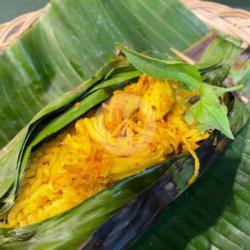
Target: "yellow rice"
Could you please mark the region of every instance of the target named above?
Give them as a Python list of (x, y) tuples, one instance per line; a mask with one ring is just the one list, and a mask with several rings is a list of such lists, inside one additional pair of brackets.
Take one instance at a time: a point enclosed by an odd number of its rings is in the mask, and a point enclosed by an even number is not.
[(157, 80), (145, 75), (139, 78), (138, 82), (127, 86), (122, 90), (116, 91), (107, 104), (103, 104), (96, 113), (84, 118), (80, 118), (76, 122), (49, 141), (42, 144), (36, 151), (32, 152), (19, 196), (15, 204), (5, 216), (7, 226), (18, 227), (39, 222), (61, 213), (73, 207), (125, 177), (138, 173), (151, 166), (161, 162), (174, 155), (184, 152), (190, 152), (195, 160), (195, 174), (191, 181), (195, 179), (198, 173), (199, 161), (195, 153), (199, 141), (208, 138), (208, 133), (202, 134), (195, 128), (195, 124), (187, 125), (184, 118), (185, 112), (190, 105), (187, 101), (197, 93), (183, 90), (177, 82)]

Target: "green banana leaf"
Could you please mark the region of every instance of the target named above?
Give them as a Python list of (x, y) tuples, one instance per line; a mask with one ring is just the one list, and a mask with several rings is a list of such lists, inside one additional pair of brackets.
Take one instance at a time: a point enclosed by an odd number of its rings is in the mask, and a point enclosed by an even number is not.
[[(58, 1), (54, 0), (46, 13), (35, 26), (7, 51), (0, 54), (0, 78), (2, 89), (0, 103), (1, 110), (0, 117), (0, 146), (4, 145), (23, 127), (28, 123), (37, 111), (67, 90), (91, 76), (97, 69), (104, 65), (114, 51), (115, 42), (122, 42), (140, 51), (144, 51), (162, 58), (166, 58), (172, 46), (180, 50), (187, 48), (207, 32), (207, 28), (176, 0), (154, 1), (147, 0), (141, 1), (112, 1), (68, 0)], [(193, 246), (189, 232), (197, 231), (197, 227), (203, 227), (202, 221), (198, 224), (193, 223), (191, 229), (184, 226), (178, 221), (168, 226), (168, 230), (164, 229), (167, 235), (162, 235), (163, 239), (169, 238), (158, 245), (166, 249), (171, 247), (171, 241), (180, 246), (173, 245), (173, 249), (188, 247), (202, 249), (198, 246), (216, 246), (223, 249), (223, 240), (218, 244), (218, 238), (220, 239), (230, 231), (232, 236), (238, 228), (222, 227), (222, 232), (215, 230), (212, 223), (210, 230), (220, 233), (210, 235), (203, 230), (201, 235), (197, 242), (204, 245)], [(224, 66), (217, 69), (221, 72), (226, 72), (225, 63), (221, 64), (222, 58), (230, 66), (241, 50), (226, 42), (219, 39), (211, 46), (216, 48), (216, 56), (219, 60), (208, 63), (211, 54), (207, 53), (207, 60), (203, 59), (203, 65), (212, 66), (215, 62)], [(240, 220), (241, 214), (247, 218), (247, 214), (249, 203), (244, 203), (245, 207), (229, 215), (239, 222), (238, 229), (242, 224)], [(233, 246), (240, 248), (249, 246), (248, 236), (243, 241), (239, 236)], [(197, 188), (192, 188), (186, 196), (198, 191), (201, 195), (207, 192), (209, 186), (202, 185)], [(215, 202), (203, 217), (208, 216), (207, 221), (212, 222), (209, 216), (217, 215)], [(229, 155), (230, 164), (232, 164), (231, 158), (239, 146), (232, 147), (233, 143), (230, 148)], [(203, 206), (202, 199), (193, 206), (198, 211), (202, 211)], [(178, 201), (183, 211), (190, 211), (184, 209), (189, 202), (183, 195), (183, 205)], [(151, 242), (144, 238), (142, 248), (150, 248)], [(238, 143), (242, 146), (246, 137), (244, 133)], [(172, 230), (174, 224), (184, 231)], [(227, 169), (222, 160), (220, 160), (221, 169)], [(173, 218), (179, 209), (171, 209)], [(221, 173), (221, 175), (233, 182), (229, 172), (228, 177)], [(247, 168), (247, 160), (243, 158), (245, 171)], [(220, 195), (216, 201), (220, 203), (224, 195)], [(244, 233), (249, 224), (244, 223)], [(231, 197), (226, 187), (226, 196)], [(152, 237), (156, 237), (154, 233), (159, 232), (154, 229)], [(205, 175), (201, 181), (207, 181)], [(245, 190), (250, 190), (247, 184)], [(209, 193), (214, 195), (214, 189)], [(244, 178), (249, 179), (247, 173)], [(179, 243), (186, 240), (186, 244)], [(239, 154), (238, 161), (242, 160)], [(217, 190), (221, 190), (220, 184)], [(169, 217), (166, 221), (172, 221)], [(28, 233), (27, 238), (32, 237)], [(224, 47), (225, 43), (230, 45)], [(246, 73), (245, 78), (250, 75)], [(226, 220), (222, 216), (222, 221)], [(225, 234), (224, 230), (228, 230)]]

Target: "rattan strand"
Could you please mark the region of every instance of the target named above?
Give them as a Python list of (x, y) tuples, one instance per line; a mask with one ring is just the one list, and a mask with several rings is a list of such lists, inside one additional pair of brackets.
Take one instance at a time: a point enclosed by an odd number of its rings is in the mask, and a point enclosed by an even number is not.
[(0, 50), (3, 50), (9, 47), (12, 42), (13, 42), (19, 37), (28, 29), (29, 29), (42, 14), (45, 10), (43, 9), (37, 11), (28, 13), (18, 17), (6, 23), (0, 25)]
[[(232, 34), (240, 38), (244, 41), (243, 46), (246, 47), (250, 42), (250, 13), (244, 10), (238, 9), (234, 9), (224, 5), (216, 3), (204, 1), (196, 0), (182, 0), (182, 2), (210, 27), (217, 30), (221, 31), (225, 33)], [(0, 50), (3, 50), (9, 47), (11, 43), (17, 39), (24, 32), (28, 29), (34, 24), (44, 11), (44, 9), (23, 15), (9, 22), (0, 25)]]
[(225, 33), (234, 35), (240, 38), (244, 41), (243, 47), (246, 47), (250, 42), (250, 12), (240, 9), (234, 9), (224, 5), (218, 3), (196, 0), (182, 0), (182, 2), (210, 27), (217, 30), (221, 31)]

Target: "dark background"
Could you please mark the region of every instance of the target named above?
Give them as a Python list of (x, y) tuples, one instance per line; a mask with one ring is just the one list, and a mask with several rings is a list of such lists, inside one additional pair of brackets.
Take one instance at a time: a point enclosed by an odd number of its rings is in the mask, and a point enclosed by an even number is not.
[[(0, 0), (0, 23), (10, 20), (17, 16), (18, 16), (24, 13), (36, 10), (42, 7), (47, 3), (50, 1), (48, 0)], [(250, 0), (216, 0), (214, 1), (218, 2), (236, 7), (244, 8), (250, 10)]]

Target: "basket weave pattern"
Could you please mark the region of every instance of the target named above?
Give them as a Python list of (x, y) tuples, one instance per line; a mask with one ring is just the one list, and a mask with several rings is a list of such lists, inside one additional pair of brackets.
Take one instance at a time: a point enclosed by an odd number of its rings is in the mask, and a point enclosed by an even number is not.
[(28, 13), (18, 17), (11, 21), (3, 24), (0, 24), (0, 50), (3, 50), (9, 47), (9, 45), (19, 37), (20, 37), (23, 32), (30, 28), (35, 21), (41, 16), (45, 9), (41, 9), (41, 10), (33, 12)]
[(194, 0), (182, 0), (183, 3), (211, 28), (221, 31), (224, 33), (230, 34), (240, 38), (243, 40), (243, 47), (247, 47), (250, 43), (250, 12), (240, 9), (234, 9), (230, 7), (220, 4), (206, 1)]
[[(250, 42), (250, 12), (243, 10), (239, 9), (235, 9), (216, 3), (204, 1), (196, 0), (182, 0), (183, 3), (211, 28), (230, 34), (234, 35), (240, 38), (244, 41), (243, 46), (246, 47)], [(9, 47), (11, 43), (17, 39), (23, 32), (30, 28), (33, 23), (39, 18), (44, 11), (42, 8), (41, 10), (23, 15), (9, 22), (0, 25), (0, 50), (3, 50)]]

